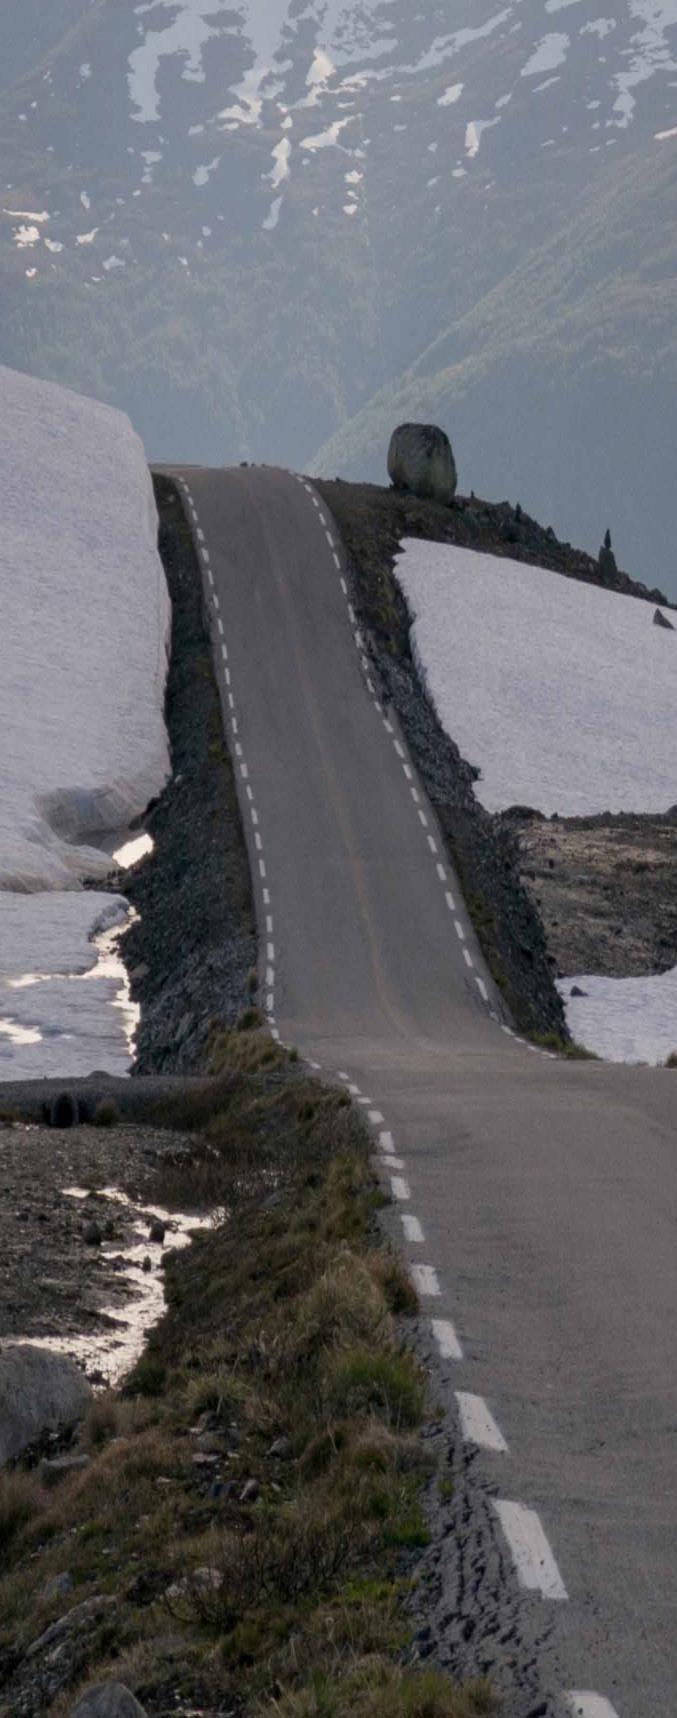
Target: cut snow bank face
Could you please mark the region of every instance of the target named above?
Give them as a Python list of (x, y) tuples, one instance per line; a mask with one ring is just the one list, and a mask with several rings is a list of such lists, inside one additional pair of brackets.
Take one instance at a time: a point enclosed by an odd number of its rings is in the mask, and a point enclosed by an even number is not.
[(0, 888), (20, 890), (72, 887), (84, 875), (106, 875), (110, 862), (89, 844), (104, 832), (127, 827), (165, 782), (169, 766), (163, 707), (170, 602), (156, 546), (157, 523), (151, 482), (142, 445), (123, 414), (52, 385), (0, 368), (0, 589), (3, 597), (0, 636), (0, 693), (3, 739), (0, 760)]
[(0, 592), (2, 607), (0, 644), (0, 1078), (86, 1073), (95, 1067), (123, 1073), (129, 1065), (128, 1021), (119, 969), (90, 940), (105, 927), (124, 919), (128, 906), (121, 897), (79, 891), (82, 879), (106, 876), (111, 861), (96, 843), (113, 831), (125, 830), (168, 779), (169, 758), (163, 711), (171, 605), (156, 545), (157, 519), (144, 450), (125, 415), (59, 387), (0, 368)]
[(677, 802), (677, 633), (654, 626), (652, 605), (536, 567), (443, 544), (407, 539), (397, 562), (397, 574), (413, 620), (412, 649), (443, 727), (458, 746), (463, 757), (482, 771), (474, 793), (492, 813), (517, 804), (566, 816), (613, 812), (664, 811)]

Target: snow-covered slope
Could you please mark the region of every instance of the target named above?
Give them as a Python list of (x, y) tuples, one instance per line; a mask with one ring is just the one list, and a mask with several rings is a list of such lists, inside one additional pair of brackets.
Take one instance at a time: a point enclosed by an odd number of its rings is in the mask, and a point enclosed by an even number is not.
[[(474, 792), (491, 812), (519, 805), (562, 816), (589, 815), (606, 811), (647, 812), (665, 810), (677, 802), (677, 633), (654, 626), (651, 604), (564, 577), (548, 570), (447, 545), (408, 540), (397, 562), (397, 575), (413, 618), (412, 647), (443, 727), (480, 773)], [(580, 974), (558, 982), (573, 1038), (607, 1060), (660, 1063), (677, 1048), (677, 969), (661, 975), (620, 979)]]
[(82, 874), (106, 874), (106, 858), (75, 845), (108, 831), (126, 827), (163, 783), (168, 771), (168, 750), (162, 713), (170, 603), (156, 547), (157, 526), (151, 483), (142, 446), (122, 414), (64, 390), (0, 368), (0, 587), (2, 594), (0, 673), (3, 743), (0, 759), (0, 887), (22, 890), (69, 886)]
[(412, 644), (441, 721), (467, 760), (482, 771), (474, 791), (488, 810), (497, 811), (519, 803), (552, 815), (587, 815), (605, 811), (663, 811), (677, 803), (677, 633), (654, 626), (651, 604), (570, 579), (548, 570), (447, 545), (412, 540), (405, 543), (396, 570), (414, 622)]
[(610, 523), (622, 566), (664, 589), (674, 582), (671, 444), (675, 437), (675, 179), (677, 175), (677, 0), (432, 0), (416, 7), (403, 0), (115, 0), (4, 0), (0, 71), (4, 185), (0, 203), (0, 356), (125, 406), (155, 459), (264, 460), (381, 481), (393, 423), (412, 416), (443, 421), (460, 455), (462, 486), (511, 498), (594, 552)]
[(2, 610), (0, 638), (0, 936), (0, 1052), (6, 1078), (18, 1071), (18, 1055), (36, 1074), (46, 1072), (46, 1040), (64, 1039), (58, 1046), (60, 1072), (87, 1072), (87, 1066), (119, 1066), (128, 1056), (122, 1026), (107, 1005), (121, 981), (99, 969), (106, 985), (76, 985), (70, 976), (96, 966), (97, 950), (88, 947), (89, 933), (125, 913), (119, 898), (88, 893), (72, 898), (84, 877), (105, 876), (111, 863), (95, 841), (126, 827), (162, 786), (170, 769), (163, 711), (170, 603), (156, 545), (157, 520), (143, 447), (123, 414), (53, 386), (0, 368), (0, 587)]

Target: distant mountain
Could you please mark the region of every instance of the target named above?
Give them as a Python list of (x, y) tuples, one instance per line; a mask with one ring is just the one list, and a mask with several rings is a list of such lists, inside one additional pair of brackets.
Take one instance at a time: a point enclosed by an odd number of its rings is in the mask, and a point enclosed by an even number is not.
[(24, 0), (0, 21), (0, 134), (5, 172), (0, 218), (0, 360), (71, 383), (130, 410), (152, 456), (234, 461), (247, 458), (382, 478), (388, 434), (402, 416), (436, 416), (453, 436), (464, 487), (513, 498), (594, 550), (610, 523), (619, 559), (632, 572), (677, 594), (673, 496), (677, 439), (677, 0), (433, 0), (416, 8), (403, 0), (92, 0)]

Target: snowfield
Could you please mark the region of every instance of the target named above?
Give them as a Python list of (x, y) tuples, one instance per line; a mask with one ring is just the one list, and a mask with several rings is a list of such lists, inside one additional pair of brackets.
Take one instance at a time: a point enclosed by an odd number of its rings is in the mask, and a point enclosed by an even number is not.
[(457, 744), (463, 757), (482, 771), (474, 792), (492, 813), (518, 804), (566, 816), (621, 811), (665, 811), (677, 802), (677, 634), (654, 626), (652, 605), (532, 566), (447, 545), (407, 539), (396, 564), (397, 575), (413, 619), (412, 650), (443, 727)]
[[(585, 975), (558, 981), (558, 988), (565, 1004), (568, 1025), (572, 1036), (589, 1050), (606, 1060), (616, 1062), (663, 1064), (669, 1055), (677, 1052), (677, 968), (663, 974), (619, 979)], [(570, 997), (573, 984), (586, 994), (580, 997)]]
[[(677, 634), (654, 626), (652, 605), (535, 567), (442, 544), (407, 539), (395, 569), (413, 620), (411, 647), (443, 727), (480, 774), (474, 793), (492, 813), (518, 804), (566, 816), (624, 811), (661, 812), (677, 803)], [(623, 980), (579, 974), (559, 982), (571, 1035), (586, 1048), (611, 1061), (661, 1063), (677, 1048), (677, 971)], [(572, 999), (573, 984), (587, 994)]]
[[(0, 637), (0, 714), (4, 738), (0, 758), (0, 900), (0, 930), (6, 950), (0, 966), (0, 1065), (7, 1079), (14, 1074), (19, 1045), (7, 1026), (31, 992), (11, 990), (13, 980), (36, 972), (61, 984), (61, 1006), (54, 995), (42, 1021), (47, 1032), (66, 1030), (75, 1012), (82, 1030), (82, 988), (69, 983), (67, 974), (95, 964), (96, 950), (86, 951), (87, 937), (101, 918), (102, 896), (82, 894), (76, 906), (62, 892), (79, 890), (82, 878), (105, 877), (111, 865), (100, 845), (107, 834), (125, 830), (163, 785), (170, 771), (163, 714), (170, 604), (156, 545), (157, 519), (144, 450), (124, 414), (58, 387), (0, 368), (0, 586), (3, 598)], [(96, 1051), (89, 1067), (112, 1065)], [(40, 1054), (33, 1055), (34, 1073), (46, 1072)], [(71, 956), (76, 923), (78, 956)], [(120, 1025), (115, 1032), (127, 1048)]]

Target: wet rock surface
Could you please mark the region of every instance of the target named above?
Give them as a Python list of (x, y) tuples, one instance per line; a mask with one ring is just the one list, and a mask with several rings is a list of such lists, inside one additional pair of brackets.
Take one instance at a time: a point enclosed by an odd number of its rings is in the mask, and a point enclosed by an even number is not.
[(172, 651), (166, 706), (173, 770), (171, 782), (143, 818), (143, 826), (154, 840), (154, 851), (133, 870), (115, 875), (115, 880), (140, 916), (121, 941), (121, 951), (129, 972), (132, 997), (142, 1007), (133, 1074), (201, 1072), (208, 1067), (208, 1041), (214, 1024), (233, 1025), (250, 1000), (249, 978), (256, 965), (257, 947), (251, 886), (231, 760), (224, 741), (222, 716), (203, 608), (202, 582), (190, 535), (173, 483), (159, 475), (154, 481), (160, 518), (160, 548), (172, 602)]
[[(147, 1205), (172, 1203), (172, 1180), (190, 1164), (193, 1147), (189, 1137), (164, 1130), (127, 1125), (105, 1130), (84, 1126), (61, 1134), (49, 1128), (14, 1122), (0, 1127), (0, 1344), (23, 1339), (71, 1342), (75, 1353), (91, 1339), (93, 1357), (96, 1352), (96, 1339), (105, 1335), (113, 1352), (126, 1333), (115, 1324), (135, 1300), (135, 1267), (121, 1256), (128, 1248), (139, 1246), (138, 1277), (143, 1275), (141, 1234), (155, 1274), (161, 1269), (162, 1247), (149, 1241)], [(94, 1225), (102, 1237), (95, 1246), (87, 1237)], [(94, 1382), (99, 1381), (95, 1359), (89, 1368)]]

